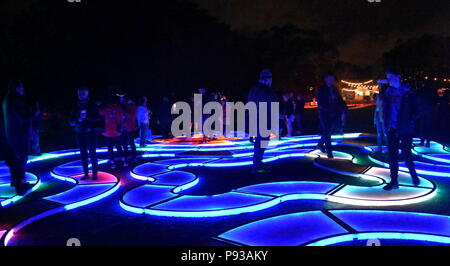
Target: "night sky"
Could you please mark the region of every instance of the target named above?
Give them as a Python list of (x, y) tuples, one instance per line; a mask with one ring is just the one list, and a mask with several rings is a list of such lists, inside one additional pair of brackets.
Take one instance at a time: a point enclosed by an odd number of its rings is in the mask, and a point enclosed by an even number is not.
[(212, 15), (217, 17), (223, 22), (230, 25), (234, 29), (248, 34), (277, 25), (294, 24), (300, 28), (321, 30), (329, 40), (338, 45), (341, 60), (359, 65), (368, 65), (376, 63), (381, 57), (383, 53), (393, 48), (398, 40), (402, 40), (427, 34), (436, 34), (444, 36), (450, 36), (450, 20), (448, 12), (450, 11), (450, 0), (384, 0), (380, 3), (370, 3), (366, 0), (229, 0), (192, 0), (198, 3)]

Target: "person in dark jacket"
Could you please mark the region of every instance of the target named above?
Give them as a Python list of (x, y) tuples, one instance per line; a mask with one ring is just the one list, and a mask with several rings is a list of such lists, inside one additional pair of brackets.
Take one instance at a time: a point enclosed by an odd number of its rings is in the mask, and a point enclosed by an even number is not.
[(319, 88), (317, 92), (318, 110), (320, 124), (321, 130), (321, 138), (318, 144), (318, 148), (323, 152), (327, 152), (328, 158), (333, 158), (332, 148), (331, 141), (331, 135), (333, 131), (340, 127), (339, 122), (341, 117), (346, 109), (346, 103), (342, 98), (338, 90), (334, 85), (335, 79), (334, 74), (330, 73), (327, 73), (324, 78), (325, 84)]
[(280, 129), (282, 129), (280, 135), (289, 137), (292, 136), (294, 116), (295, 110), (295, 106), (294, 99), (292, 99), (291, 93), (284, 93), (281, 98), (280, 109), (280, 125), (281, 125)]
[(34, 102), (35, 108), (35, 112), (32, 118), (31, 126), (30, 131), (30, 149), (29, 154), (33, 155), (34, 156), (39, 156), (41, 155), (40, 142), (40, 134), (42, 130), (42, 114), (40, 108), (40, 106), (38, 102)]
[(159, 104), (158, 113), (158, 123), (160, 127), (162, 135), (162, 138), (167, 139), (165, 138), (170, 138), (171, 135), (170, 132), (172, 120), (171, 107), (172, 107), (168, 96), (164, 96), (160, 105)]
[[(264, 115), (267, 116), (268, 128), (274, 128), (271, 124), (271, 112), (272, 114), (271, 105), (274, 102), (279, 102), (276, 94), (272, 88), (272, 74), (269, 70), (265, 69), (261, 71), (259, 83), (252, 88), (249, 92), (248, 97), (248, 102), (253, 102), (256, 104), (258, 111), (258, 116)], [(267, 172), (264, 166), (262, 161), (265, 150), (267, 148), (270, 138), (271, 137), (265, 137), (260, 134), (259, 125), (257, 125), (257, 133), (254, 142), (253, 168), (252, 173), (255, 174), (262, 174)], [(259, 103), (267, 103), (267, 113), (265, 114), (259, 111)], [(259, 117), (255, 118), (249, 117), (259, 122)]]
[(409, 84), (401, 84), (401, 76), (399, 70), (392, 69), (385, 72), (390, 85), (387, 88), (383, 96), (383, 118), (385, 129), (387, 133), (388, 148), (390, 172), (391, 182), (382, 189), (389, 190), (398, 189), (398, 175), (399, 147), (402, 151), (403, 155), (414, 185), (418, 186), (420, 181), (416, 173), (414, 164), (411, 152), (413, 135), (415, 126), (415, 122), (420, 116), (420, 104), (417, 95), (411, 90)]
[(419, 91), (419, 99), (421, 100), (422, 114), (420, 118), (420, 136), (421, 140), (420, 145), (430, 147), (431, 140), (433, 131), (433, 113), (437, 104), (438, 97), (437, 92), (434, 88), (430, 87), (426, 82), (422, 82)]
[(294, 97), (296, 97), (294, 103), (295, 117), (294, 122), (295, 126), (294, 127), (295, 129), (293, 134), (298, 136), (302, 134), (302, 126), (304, 113), (305, 101), (301, 94), (299, 94)]
[(383, 116), (383, 97), (385, 90), (388, 85), (388, 81), (386, 80), (378, 80), (379, 93), (374, 95), (374, 101), (376, 105), (374, 115), (374, 124), (376, 128), (377, 132), (377, 140), (378, 152), (383, 153), (383, 146), (387, 145), (387, 137), (386, 132), (384, 127)]
[(106, 103), (99, 108), (99, 112), (100, 116), (102, 116), (104, 124), (104, 129), (101, 134), (107, 146), (108, 150), (109, 160), (109, 164), (112, 169), (116, 168), (117, 163), (115, 159), (114, 146), (116, 149), (123, 166), (127, 167), (128, 165), (125, 159), (125, 155), (123, 149), (121, 139), (123, 131), (123, 125), (124, 113), (123, 109), (119, 104), (116, 97), (110, 94), (106, 97), (107, 99)]
[(88, 88), (83, 87), (78, 89), (77, 93), (78, 95), (78, 100), (70, 115), (69, 121), (70, 125), (74, 127), (75, 134), (80, 148), (80, 152), (84, 176), (81, 180), (85, 180), (89, 178), (88, 157), (90, 158), (92, 166), (93, 180), (98, 180), (98, 162), (96, 153), (97, 143), (98, 124), (101, 120), (97, 106), (89, 97), (89, 92)]
[(25, 169), (28, 159), (29, 146), (30, 140), (31, 120), (34, 113), (33, 106), (27, 101), (23, 84), (21, 81), (14, 81), (9, 84), (8, 93), (3, 102), (3, 111), (5, 127), (5, 138), (13, 155), (9, 158), (15, 158), (11, 161), (17, 167), (12, 175), (11, 184), (19, 194), (23, 194), (30, 188), (26, 183), (22, 183), (25, 177)]

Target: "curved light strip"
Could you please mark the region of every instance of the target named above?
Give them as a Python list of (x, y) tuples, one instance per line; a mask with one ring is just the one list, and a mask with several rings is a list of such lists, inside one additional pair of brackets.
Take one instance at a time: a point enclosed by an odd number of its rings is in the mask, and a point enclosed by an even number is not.
[[(420, 169), (417, 168), (417, 164), (416, 166), (416, 172), (420, 175), (424, 175), (442, 177), (450, 177), (450, 171), (448, 172), (432, 171)], [(369, 160), (370, 160), (376, 164), (380, 165), (381, 166), (389, 168), (389, 164), (374, 158), (374, 157), (369, 155)], [(403, 166), (399, 166), (399, 170), (405, 172), (409, 173), (409, 169), (408, 168)], [(423, 164), (432, 166), (432, 164), (421, 163)]]
[[(437, 195), (437, 189), (435, 184), (430, 181), (434, 187), (427, 189), (427, 193), (417, 197), (393, 200), (370, 200), (344, 197), (340, 196), (330, 195), (327, 196), (327, 200), (338, 203), (359, 206), (374, 206), (378, 207), (385, 206), (397, 206), (413, 204), (425, 201), (430, 199)], [(383, 181), (374, 187), (381, 189), (381, 187), (386, 181), (380, 176), (373, 176), (362, 173), (356, 173), (339, 170), (327, 167), (318, 163), (315, 160), (313, 164), (322, 169), (343, 175), (373, 180), (378, 179)], [(345, 187), (353, 187), (349, 185), (345, 185)]]
[(348, 198), (331, 195), (327, 196), (327, 200), (332, 202), (350, 205), (359, 206), (371, 206), (375, 207), (392, 206), (400, 206), (405, 205), (414, 204), (426, 201), (432, 198), (437, 194), (437, 190), (435, 189), (424, 195), (418, 197), (406, 199), (390, 200), (366, 200), (354, 198)]
[(212, 217), (228, 216), (254, 212), (266, 209), (274, 206), (286, 201), (293, 200), (298, 200), (302, 199), (307, 200), (324, 200), (327, 195), (317, 194), (290, 194), (277, 197), (269, 200), (258, 204), (254, 204), (249, 206), (232, 208), (219, 210), (191, 211), (175, 211), (152, 209), (137, 207), (126, 204), (122, 201), (120, 201), (120, 206), (125, 210), (139, 214), (144, 214), (167, 217), (201, 218)]
[[(81, 207), (98, 201), (112, 194), (117, 191), (120, 187), (120, 180), (116, 176), (117, 180), (116, 184), (104, 192), (98, 195), (76, 202), (65, 205), (60, 206), (53, 209), (49, 210), (27, 219), (14, 226), (14, 227), (8, 230), (4, 237), (4, 245), (7, 246), (13, 237), (15, 233), (16, 233), (25, 227), (34, 222), (55, 214), (60, 212), (67, 211)], [(60, 180), (78, 184), (78, 180), (70, 177), (64, 177), (51, 172), (52, 176)]]
[(3, 208), (8, 206), (14, 203), (23, 198), (27, 195), (36, 190), (40, 187), (41, 183), (41, 181), (39, 177), (38, 176), (38, 180), (31, 189), (31, 190), (24, 195), (16, 195), (12, 197), (7, 199), (0, 202), (0, 204)]
[(328, 246), (351, 241), (359, 240), (380, 239), (389, 239), (408, 240), (425, 241), (446, 244), (450, 244), (450, 237), (446, 236), (433, 235), (429, 234), (415, 233), (391, 232), (370, 232), (366, 233), (360, 233), (341, 235), (319, 240), (306, 245), (309, 246)]

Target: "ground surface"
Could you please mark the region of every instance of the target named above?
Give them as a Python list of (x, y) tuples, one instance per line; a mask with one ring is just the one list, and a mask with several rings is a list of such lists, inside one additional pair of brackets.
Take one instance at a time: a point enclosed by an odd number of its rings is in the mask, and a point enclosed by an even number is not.
[[(71, 151), (47, 154), (33, 159), (28, 168), (30, 182), (37, 184), (36, 190), (22, 198), (15, 196), (8, 186), (0, 184), (0, 199), (4, 208), (0, 210), (0, 230), (1, 244), (14, 245), (65, 245), (69, 238), (78, 238), (82, 245), (316, 245), (367, 245), (367, 239), (380, 239), (381, 245), (445, 245), (450, 243), (449, 175), (449, 151), (437, 143), (430, 149), (416, 147), (416, 159), (423, 174), (420, 188), (413, 187), (406, 172), (401, 174), (401, 187), (398, 191), (386, 192), (381, 188), (390, 178), (383, 165), (384, 155), (372, 151), (374, 140), (370, 135), (349, 134), (335, 137), (336, 159), (330, 160), (314, 149), (318, 136), (286, 138), (274, 143), (266, 154), (265, 160), (271, 170), (270, 174), (255, 176), (251, 174), (251, 145), (246, 139), (218, 145), (195, 146), (181, 143), (149, 145), (141, 151), (144, 156), (130, 166), (113, 169), (102, 159), (100, 182), (80, 181), (79, 156)], [(363, 120), (370, 118), (370, 109), (350, 112)], [(0, 165), (0, 181), (6, 184), (8, 177), (6, 170)], [(100, 149), (100, 158), (105, 159), (105, 153)]]

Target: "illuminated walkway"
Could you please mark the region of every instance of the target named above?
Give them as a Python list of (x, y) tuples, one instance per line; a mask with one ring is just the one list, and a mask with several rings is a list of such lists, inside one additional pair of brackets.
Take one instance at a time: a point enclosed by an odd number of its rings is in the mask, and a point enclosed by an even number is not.
[[(228, 228), (223, 228), (222, 233), (212, 233), (209, 237), (212, 242), (241, 245), (337, 245), (354, 241), (374, 238), (425, 241), (442, 244), (449, 244), (450, 227), (438, 227), (439, 223), (448, 222), (445, 215), (422, 214), (415, 212), (386, 211), (382, 208), (408, 207), (413, 208), (436, 197), (440, 190), (435, 180), (441, 181), (449, 176), (450, 164), (446, 163), (449, 153), (441, 144), (433, 143), (432, 148), (414, 147), (421, 183), (419, 187), (414, 187), (407, 172), (400, 172), (400, 190), (385, 191), (381, 188), (389, 181), (389, 171), (383, 156), (372, 152), (373, 138), (359, 133), (333, 137), (333, 144), (338, 146), (334, 159), (330, 160), (314, 148), (319, 136), (292, 137), (272, 142), (264, 157), (264, 162), (273, 167), (283, 164), (295, 169), (291, 162), (300, 161), (321, 175), (317, 180), (301, 172), (303, 165), (298, 165), (298, 173), (293, 180), (275, 180), (263, 181), (251, 176), (248, 170), (252, 163), (252, 144), (246, 139), (220, 139), (201, 145), (185, 140), (157, 141), (140, 150), (142, 154), (137, 165), (117, 171), (109, 171), (105, 158), (99, 161), (101, 170), (98, 181), (81, 181), (82, 171), (77, 151), (73, 150), (55, 152), (30, 159), (27, 181), (34, 184), (33, 191), (23, 197), (17, 196), (9, 185), (9, 175), (6, 167), (0, 164), (0, 199), (5, 215), (0, 218), (0, 236), (3, 245), (15, 245), (15, 241), (28, 236), (27, 232), (48, 219), (56, 221), (62, 213), (97, 205), (103, 202), (111, 202), (112, 208), (103, 210), (105, 214), (121, 216), (143, 214), (147, 217), (178, 219), (232, 219)], [(254, 180), (247, 185), (231, 187), (219, 193), (209, 192), (218, 190), (209, 181), (218, 173), (226, 176), (226, 172), (234, 173), (226, 177), (232, 183), (242, 179)], [(271, 217), (287, 204), (297, 202), (301, 206), (325, 206), (315, 210), (288, 213)], [(265, 216), (239, 224), (240, 214)], [(348, 210), (328, 209), (327, 204), (337, 204), (345, 209), (370, 207), (370, 210)], [(425, 228), (422, 217), (431, 217), (436, 223)], [(298, 227), (309, 228), (307, 232), (292, 233)], [(412, 221), (407, 225), (396, 223), (400, 218)], [(369, 225), (365, 224), (369, 218), (378, 222)], [(106, 149), (98, 149), (102, 159)], [(22, 209), (21, 215), (14, 215), (16, 209)], [(203, 175), (201, 171), (209, 171), (210, 175)], [(284, 174), (280, 170), (272, 176)], [(26, 243), (33, 245), (32, 239)], [(401, 164), (400, 170), (405, 171)]]

